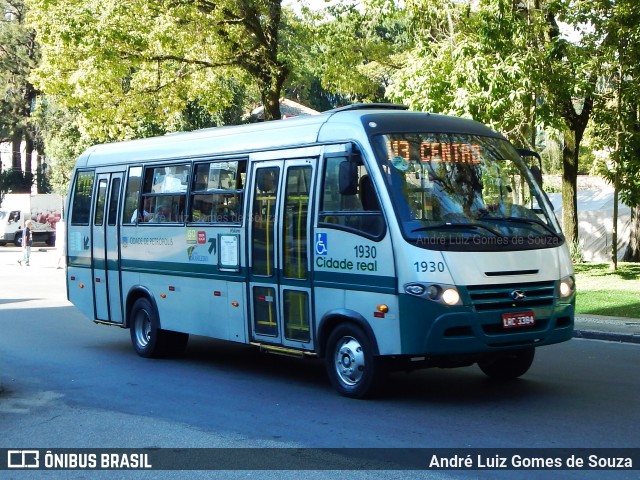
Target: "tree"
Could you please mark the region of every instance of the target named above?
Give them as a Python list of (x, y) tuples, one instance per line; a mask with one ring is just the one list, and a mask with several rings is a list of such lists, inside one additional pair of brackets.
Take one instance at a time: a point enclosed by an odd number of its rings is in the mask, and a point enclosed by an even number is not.
[[(0, 22), (0, 131), (2, 135), (1, 141), (9, 141), (12, 145), (12, 171), (7, 188), (13, 191), (30, 191), (33, 182), (32, 167), (32, 153), (38, 140), (30, 122), (33, 104), (38, 93), (29, 79), (30, 74), (39, 60), (39, 50), (35, 40), (35, 32), (26, 25), (27, 8), (23, 0), (0, 0), (0, 11), (2, 15)], [(24, 173), (22, 169), (21, 145), (24, 140), (26, 147), (26, 157)]]
[(410, 56), (407, 66), (396, 75), (388, 93), (392, 98), (407, 103), (415, 109), (431, 111), (473, 118), (501, 131), (515, 143), (535, 149), (536, 125), (547, 106), (540, 102), (542, 82), (540, 66), (544, 53), (540, 40), (541, 28), (537, 11), (528, 7), (528, 3), (499, 0), (479, 2), (421, 0), (410, 3), (414, 27), (420, 40)]
[(311, 26), (312, 35), (311, 48), (306, 52), (304, 65), (321, 81), (322, 87), (328, 91), (341, 96), (350, 102), (367, 101), (386, 101), (385, 91), (394, 73), (406, 65), (406, 52), (413, 47), (414, 42), (410, 29), (409, 17), (406, 9), (399, 8), (395, 2), (387, 2), (380, 0), (370, 0), (359, 4), (348, 2), (334, 4), (319, 12), (305, 11), (307, 23)]
[[(604, 57), (601, 40), (603, 36), (595, 5), (613, 3), (594, 0), (488, 0), (479, 2), (451, 0), (444, 2), (432, 0), (414, 0), (408, 4), (414, 13), (415, 23), (423, 32), (423, 40), (411, 54), (412, 61), (395, 78), (388, 94), (416, 108), (466, 116), (482, 121), (505, 133), (513, 142), (535, 147), (536, 126), (551, 126), (563, 132), (563, 226), (568, 245), (576, 245), (578, 240), (577, 197), (578, 157), (583, 136), (593, 112), (597, 85), (602, 76)], [(583, 33), (578, 42), (571, 42), (562, 35), (557, 23), (560, 19)], [(585, 24), (593, 25), (595, 31), (586, 30)]]
[(264, 105), (267, 119), (279, 118), (279, 99), (282, 88), (290, 72), (288, 53), (293, 42), (283, 43), (282, 32), (288, 28), (280, 0), (223, 0), (215, 2), (204, 0), (27, 0), (31, 6), (31, 20), (35, 26), (43, 49), (43, 59), (36, 76), (36, 84), (62, 106), (79, 114), (79, 127), (89, 136), (103, 141), (140, 136), (146, 125), (156, 124), (160, 130), (173, 131), (189, 105), (197, 105), (213, 115), (233, 105), (239, 86), (257, 91)]
[[(640, 28), (640, 4), (631, 0), (617, 0), (612, 17), (613, 21), (607, 24), (610, 33), (610, 44), (617, 53), (619, 69), (618, 84), (617, 133), (618, 142), (616, 186), (619, 190), (622, 201), (632, 208), (630, 237), (628, 246), (622, 260), (640, 262)], [(613, 254), (617, 258), (617, 250)]]
[(348, 98), (341, 93), (330, 90), (322, 82), (322, 65), (324, 61), (319, 55), (319, 49), (317, 45), (323, 41), (318, 30), (318, 23), (323, 16), (320, 12), (311, 10), (302, 5), (300, 16), (294, 15), (287, 16), (287, 28), (283, 30), (281, 40), (287, 44), (287, 50), (291, 52), (289, 56), (290, 74), (284, 86), (285, 96), (318, 111), (325, 111), (350, 102)]
[(612, 268), (617, 268), (617, 196), (632, 209), (632, 224), (629, 245), (622, 259), (628, 261), (640, 261), (640, 118), (640, 28), (640, 5), (634, 0), (618, 0), (614, 2), (584, 2), (585, 16), (598, 25), (595, 31), (601, 32), (598, 40), (605, 55), (604, 72), (599, 93), (599, 107), (596, 112), (595, 132), (600, 147), (610, 151), (612, 161), (600, 173), (613, 184), (616, 197), (614, 203), (614, 226), (612, 244)]
[(563, 230), (570, 247), (578, 244), (577, 189), (578, 161), (581, 142), (594, 110), (597, 83), (602, 73), (601, 68), (603, 63), (602, 52), (596, 39), (597, 35), (582, 33), (579, 43), (572, 43), (561, 35), (557, 20), (561, 20), (572, 26), (578, 31), (584, 30), (584, 16), (580, 0), (555, 0), (544, 6), (546, 14), (548, 50), (548, 55), (546, 60), (547, 74), (544, 78), (547, 95), (547, 101), (554, 117), (562, 120), (563, 146), (562, 201), (563, 207)]
[(49, 102), (46, 97), (40, 96), (34, 111), (33, 122), (40, 132), (45, 148), (45, 152), (50, 164), (49, 173), (47, 177), (47, 182), (54, 191), (62, 195), (66, 195), (68, 190), (72, 171), (78, 156), (95, 141), (82, 133), (75, 122), (76, 117), (74, 113)]
[(626, 128), (625, 135), (627, 139), (624, 143), (624, 159), (619, 180), (622, 201), (631, 207), (631, 225), (629, 243), (623, 257), (623, 261), (640, 262), (640, 86), (638, 82), (640, 76), (638, 71), (639, 61), (634, 64), (636, 71), (633, 77), (636, 87), (628, 89), (629, 99), (624, 114)]

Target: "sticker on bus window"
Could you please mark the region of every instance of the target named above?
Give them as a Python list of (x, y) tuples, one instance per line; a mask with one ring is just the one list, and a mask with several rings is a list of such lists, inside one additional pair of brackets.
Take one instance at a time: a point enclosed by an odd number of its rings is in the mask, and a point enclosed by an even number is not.
[(395, 156), (392, 161), (392, 163), (393, 167), (400, 171), (404, 171), (403, 172), (408, 170), (410, 165), (410, 162), (399, 156)]
[(327, 255), (328, 251), (327, 237), (327, 233), (316, 233), (315, 250), (316, 255)]
[(197, 230), (193, 228), (187, 228), (186, 233), (186, 243), (189, 244), (193, 244), (197, 243)]
[(220, 234), (218, 237), (219, 251), (219, 269), (238, 271), (240, 266), (239, 251), (239, 235)]

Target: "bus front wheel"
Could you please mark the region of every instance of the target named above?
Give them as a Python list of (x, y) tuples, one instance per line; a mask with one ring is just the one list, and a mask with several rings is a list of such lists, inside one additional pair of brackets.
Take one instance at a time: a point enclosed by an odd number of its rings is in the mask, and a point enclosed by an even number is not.
[(331, 383), (341, 395), (352, 398), (363, 398), (371, 395), (377, 391), (384, 378), (384, 367), (382, 361), (373, 355), (373, 348), (368, 338), (359, 327), (349, 324), (342, 324), (333, 330), (327, 341), (326, 368), (329, 379)]
[(508, 380), (518, 378), (527, 372), (533, 363), (535, 352), (535, 348), (532, 347), (504, 353), (490, 359), (478, 362), (479, 368), (490, 378), (501, 380)]
[(138, 355), (147, 358), (154, 358), (177, 355), (183, 352), (186, 347), (188, 340), (188, 334), (164, 330), (160, 328), (159, 316), (155, 308), (147, 298), (140, 298), (134, 304), (131, 311), (130, 333), (133, 346)]

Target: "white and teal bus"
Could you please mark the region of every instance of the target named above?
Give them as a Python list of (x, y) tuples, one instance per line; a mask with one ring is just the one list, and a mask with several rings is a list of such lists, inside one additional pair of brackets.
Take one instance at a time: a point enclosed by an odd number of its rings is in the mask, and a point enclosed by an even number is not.
[(474, 121), (406, 110), (402, 105), (368, 104), (345, 107), (316, 115), (244, 126), (218, 128), (92, 147), (80, 156), (75, 167), (68, 199), (67, 276), (68, 299), (95, 322), (129, 329), (134, 349), (143, 357), (174, 355), (185, 350), (189, 334), (254, 345), (266, 351), (323, 358), (331, 384), (344, 396), (363, 397), (375, 391), (388, 370), (478, 365), (487, 376), (506, 379), (521, 376), (531, 367), (536, 347), (567, 341), (572, 337), (575, 297), (574, 277), (568, 249), (550, 204), (513, 146), (501, 135)]

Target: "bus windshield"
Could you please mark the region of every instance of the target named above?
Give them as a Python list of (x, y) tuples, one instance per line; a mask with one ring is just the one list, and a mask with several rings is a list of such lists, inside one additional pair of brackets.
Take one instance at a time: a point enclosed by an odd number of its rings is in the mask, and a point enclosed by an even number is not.
[(404, 237), (412, 243), (425, 248), (443, 250), (521, 250), (552, 247), (563, 243), (562, 234), (549, 202), (526, 165), (509, 142), (502, 139), (461, 134), (402, 133), (375, 136), (374, 145)]

